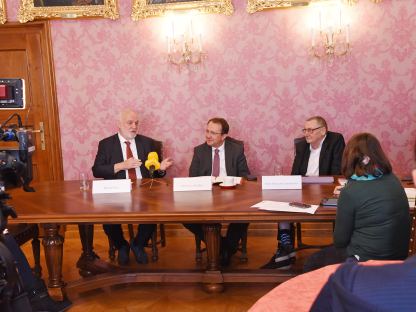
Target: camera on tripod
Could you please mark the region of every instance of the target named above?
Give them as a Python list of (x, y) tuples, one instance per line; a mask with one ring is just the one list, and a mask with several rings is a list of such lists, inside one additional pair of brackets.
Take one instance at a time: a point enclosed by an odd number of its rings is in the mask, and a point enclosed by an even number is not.
[[(7, 120), (0, 125), (0, 179), (4, 182), (6, 187), (16, 187), (23, 186), (24, 191), (31, 192), (35, 191), (29, 185), (33, 178), (32, 159), (32, 155), (35, 150), (35, 146), (33, 144), (33, 135), (32, 131), (23, 127), (20, 115), (15, 113), (7, 118)], [(18, 123), (17, 125), (7, 125), (10, 120), (16, 116)]]

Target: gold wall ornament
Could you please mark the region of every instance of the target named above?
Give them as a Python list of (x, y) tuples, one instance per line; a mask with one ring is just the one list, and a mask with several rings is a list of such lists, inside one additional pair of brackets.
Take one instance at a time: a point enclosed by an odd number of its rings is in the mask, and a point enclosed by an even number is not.
[(174, 11), (195, 10), (201, 13), (221, 14), (230, 15), (233, 13), (232, 0), (197, 0), (191, 1), (183, 0), (185, 1), (177, 0), (134, 0), (132, 11), (132, 19), (136, 21), (140, 19), (151, 17), (156, 17), (165, 15), (168, 11)]
[(69, 18), (92, 17), (102, 17), (111, 19), (115, 19), (119, 18), (119, 14), (117, 4), (117, 0), (67, 0), (68, 5), (63, 6), (59, 5), (53, 5), (47, 6), (48, 3), (63, 3), (60, 1), (30, 0), (21, 0), (20, 6), (18, 12), (18, 20), (23, 23), (40, 18)]
[(264, 10), (269, 9), (278, 9), (296, 7), (308, 6), (311, 1), (312, 0), (288, 0), (284, 1), (280, 0), (248, 0), (246, 9), (248, 13), (255, 13), (255, 12)]
[(4, 24), (5, 23), (7, 18), (6, 18), (7, 16), (6, 15), (5, 0), (0, 0), (0, 24)]

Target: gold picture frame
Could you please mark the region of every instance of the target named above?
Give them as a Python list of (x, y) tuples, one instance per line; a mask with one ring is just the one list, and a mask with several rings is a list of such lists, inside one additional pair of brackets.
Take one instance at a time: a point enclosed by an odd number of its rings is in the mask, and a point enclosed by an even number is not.
[(119, 18), (118, 6), (117, 5), (117, 0), (40, 0), (21, 0), (21, 1), (18, 13), (18, 20), (23, 23), (40, 18), (68, 18), (91, 17), (102, 17), (111, 19), (115, 19)]
[(270, 9), (278, 9), (287, 8), (298, 7), (307, 6), (310, 4), (311, 0), (248, 0), (246, 9), (248, 13), (256, 13), (254, 12)]
[(4, 24), (6, 22), (7, 18), (5, 4), (5, 0), (0, 0), (0, 24)]
[(132, 19), (136, 21), (145, 18), (162, 16), (170, 11), (197, 10), (202, 13), (207, 13), (231, 15), (234, 9), (231, 0), (182, 0), (134, 0), (132, 11)]

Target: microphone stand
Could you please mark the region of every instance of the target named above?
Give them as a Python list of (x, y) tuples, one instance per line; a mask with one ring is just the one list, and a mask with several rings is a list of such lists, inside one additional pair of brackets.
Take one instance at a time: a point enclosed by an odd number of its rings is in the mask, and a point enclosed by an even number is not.
[(154, 181), (155, 182), (162, 184), (164, 183), (160, 181), (155, 179), (154, 176), (154, 170), (155, 172), (154, 166), (151, 166), (149, 170), (150, 180), (141, 183), (140, 186), (141, 187), (150, 183), (149, 189), (151, 189)]

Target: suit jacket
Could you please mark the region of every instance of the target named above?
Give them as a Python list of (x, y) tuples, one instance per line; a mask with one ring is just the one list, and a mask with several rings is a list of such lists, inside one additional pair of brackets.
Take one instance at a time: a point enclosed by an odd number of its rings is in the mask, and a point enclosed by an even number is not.
[[(124, 161), (120, 141), (117, 133), (100, 141), (99, 144), (97, 154), (92, 169), (94, 177), (108, 179), (126, 179), (126, 173), (124, 169), (114, 174), (114, 165)], [(156, 151), (154, 139), (141, 135), (136, 135), (135, 140), (138, 158), (143, 161), (140, 169), (143, 178), (150, 178), (149, 171), (148, 171), (144, 164), (149, 152), (153, 152)], [(155, 171), (155, 177), (161, 177), (165, 175), (165, 171)]]
[[(250, 174), (247, 164), (246, 158), (244, 152), (244, 145), (233, 141), (226, 139), (224, 143), (225, 155), (225, 162), (227, 175), (234, 176), (245, 177)], [(212, 173), (212, 147), (204, 143), (194, 148), (194, 153), (192, 161), (189, 170), (189, 177), (204, 176), (210, 176)]]
[(404, 263), (370, 266), (360, 265), (354, 261), (348, 261), (337, 269), (337, 271), (330, 277), (313, 304), (311, 311), (315, 312), (320, 311), (340, 311), (368, 312), (372, 311), (376, 312), (387, 311), (414, 311), (416, 306), (415, 286), (416, 284), (416, 256), (408, 258)]
[[(328, 131), (322, 146), (319, 159), (319, 175), (341, 175), (341, 164), (342, 156), (345, 146), (345, 142), (342, 134), (334, 132)], [(295, 157), (292, 168), (292, 175), (300, 175), (304, 176), (306, 174), (310, 155), (310, 144), (306, 142), (306, 138), (301, 138), (295, 145)]]

